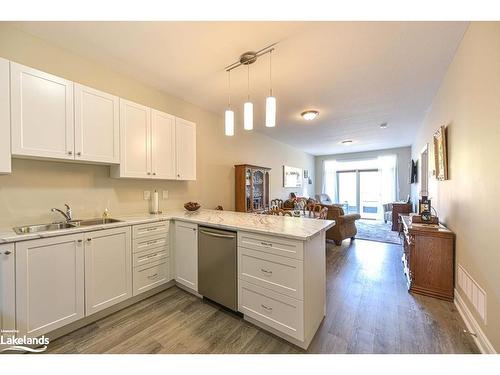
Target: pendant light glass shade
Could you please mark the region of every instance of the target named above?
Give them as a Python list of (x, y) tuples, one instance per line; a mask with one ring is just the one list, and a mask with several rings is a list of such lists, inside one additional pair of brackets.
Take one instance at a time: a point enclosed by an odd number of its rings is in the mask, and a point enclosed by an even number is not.
[(244, 105), (244, 129), (247, 130), (252, 130), (253, 128), (253, 103), (251, 102), (245, 102)]
[(233, 111), (229, 109), (225, 111), (225, 135), (228, 136), (234, 136), (234, 111)]
[(276, 98), (272, 96), (270, 96), (266, 98), (266, 113), (265, 126), (268, 127), (275, 127), (276, 125)]

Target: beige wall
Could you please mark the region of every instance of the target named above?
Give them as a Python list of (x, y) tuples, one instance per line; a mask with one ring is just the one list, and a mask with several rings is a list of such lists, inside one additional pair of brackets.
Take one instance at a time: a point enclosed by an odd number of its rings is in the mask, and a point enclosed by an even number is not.
[[(107, 206), (113, 214), (145, 212), (149, 206), (142, 198), (143, 190), (169, 190), (169, 200), (159, 202), (163, 209), (181, 207), (184, 202), (197, 199), (204, 207), (213, 208), (220, 203), (226, 209), (234, 209), (234, 164), (248, 163), (271, 167), (271, 197), (286, 197), (291, 190), (282, 188), (282, 168), (283, 164), (309, 169), (314, 182), (314, 160), (312, 156), (256, 132), (246, 133), (237, 128), (236, 137), (224, 137), (223, 132), (223, 122), (222, 117), (140, 83), (92, 61), (73, 54), (12, 27), (5, 23), (0, 23), (0, 56), (116, 95), (187, 119), (197, 123), (197, 182), (167, 181), (122, 180), (109, 178), (109, 167), (47, 161), (13, 160), (13, 174), (0, 177), (0, 228), (18, 224), (42, 222), (58, 217), (48, 212), (51, 207), (61, 207), (66, 201), (74, 208), (75, 216), (84, 217), (100, 215)], [(306, 185), (310, 195), (314, 193), (314, 185)]]
[(323, 161), (328, 160), (347, 160), (369, 158), (376, 158), (380, 156), (393, 154), (397, 155), (398, 164), (397, 165), (398, 169), (399, 195), (396, 199), (406, 199), (410, 191), (410, 184), (408, 183), (409, 167), (409, 163), (411, 159), (411, 147), (404, 147), (380, 150), (372, 151), (349, 153), (316, 156), (315, 159), (316, 181), (315, 182), (316, 194), (320, 194), (322, 189), (323, 169)]
[[(498, 242), (496, 238), (500, 227), (499, 221), (500, 203), (500, 174), (498, 150), (500, 138), (500, 22), (484, 23), (473, 22), (469, 27), (450, 67), (434, 100), (427, 116), (417, 135), (413, 148), (413, 155), (415, 159), (425, 144), (429, 142), (431, 174), (434, 168), (432, 146), (432, 134), (442, 125), (448, 125), (449, 180), (437, 182), (434, 177), (429, 177), (429, 191), (433, 206), (437, 209), (440, 219), (456, 233), (456, 264), (461, 264), (487, 293), (487, 325), (480, 323), (481, 328), (497, 351), (500, 351), (500, 254)], [(415, 186), (412, 190), (414, 197), (418, 197), (419, 186)], [(461, 296), (466, 300), (465, 293), (458, 289)], [(469, 309), (473, 311), (472, 306), (468, 303)], [(473, 312), (479, 323), (479, 317)]]

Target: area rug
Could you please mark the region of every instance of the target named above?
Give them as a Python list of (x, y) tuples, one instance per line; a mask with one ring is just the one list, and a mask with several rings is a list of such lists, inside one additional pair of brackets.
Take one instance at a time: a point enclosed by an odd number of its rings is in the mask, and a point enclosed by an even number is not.
[(391, 229), (392, 223), (384, 223), (383, 221), (369, 220), (364, 220), (362, 219), (357, 221), (356, 220), (357, 234), (354, 238), (397, 244), (401, 244), (399, 235), (397, 231), (392, 231)]

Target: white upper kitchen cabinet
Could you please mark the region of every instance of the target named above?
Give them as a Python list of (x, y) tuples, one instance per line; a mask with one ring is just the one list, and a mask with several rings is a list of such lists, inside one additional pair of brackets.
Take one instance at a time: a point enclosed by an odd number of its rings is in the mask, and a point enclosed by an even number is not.
[(12, 155), (34, 157), (42, 157), (74, 160), (74, 127), (73, 82), (64, 79), (35, 69), (11, 62), (10, 66), (11, 82), (11, 137)]
[(16, 326), (15, 321), (15, 261), (14, 244), (4, 244), (0, 246), (0, 330), (14, 330)]
[(176, 152), (175, 121), (175, 117), (169, 114), (152, 109), (151, 116), (151, 174), (153, 178), (164, 179), (176, 179)]
[(47, 333), (84, 317), (84, 250), (82, 234), (76, 234), (56, 237), (24, 241), (16, 243), (16, 325), (20, 335), (26, 334), (31, 337), (35, 337)]
[(10, 92), (9, 61), (2, 58), (0, 58), (0, 174), (4, 174), (11, 173), (11, 159), (10, 136)]
[(177, 179), (182, 180), (196, 180), (196, 124), (180, 118), (176, 118), (176, 163)]
[(151, 154), (150, 149), (151, 109), (147, 107), (124, 99), (120, 99), (120, 163), (119, 167), (112, 166), (111, 173), (113, 177), (146, 178), (151, 178)]
[(175, 221), (175, 280), (181, 284), (196, 292), (198, 291), (198, 228), (197, 224), (190, 223), (179, 221)]
[(85, 294), (86, 316), (90, 315), (127, 299), (132, 297), (132, 268), (131, 227), (123, 227), (86, 233), (84, 238), (85, 248)]
[(119, 145), (120, 136), (119, 107), (119, 98), (115, 96), (75, 83), (74, 88), (75, 122), (75, 160), (103, 163), (114, 163), (118, 164), (120, 160)]

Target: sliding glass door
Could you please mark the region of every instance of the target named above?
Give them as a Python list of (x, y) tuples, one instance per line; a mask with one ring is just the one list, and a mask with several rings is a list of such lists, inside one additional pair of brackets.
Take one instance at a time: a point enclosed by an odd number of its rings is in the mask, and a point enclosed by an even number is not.
[(343, 205), (345, 213), (359, 213), (358, 204), (357, 175), (357, 171), (337, 171), (337, 194), (336, 201)]
[(380, 174), (378, 169), (368, 169), (363, 170), (337, 171), (337, 202), (344, 205), (344, 212), (349, 213), (359, 213), (363, 219), (376, 219), (380, 220), (382, 216), (381, 207)]

